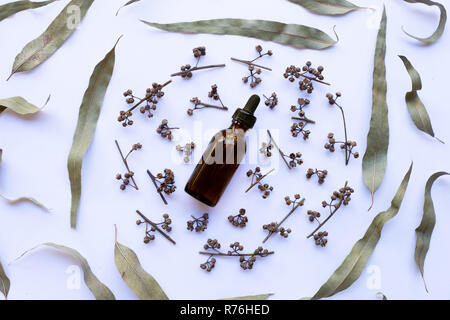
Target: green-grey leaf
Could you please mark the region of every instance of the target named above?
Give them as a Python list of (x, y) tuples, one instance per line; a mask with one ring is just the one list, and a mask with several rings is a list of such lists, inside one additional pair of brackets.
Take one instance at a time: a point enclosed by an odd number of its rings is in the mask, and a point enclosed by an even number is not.
[(10, 280), (7, 276), (5, 272), (1, 263), (0, 261), (0, 292), (5, 296), (5, 300), (7, 298), (10, 288)]
[(30, 103), (23, 98), (19, 96), (5, 99), (0, 99), (0, 113), (1, 113), (7, 109), (8, 109), (18, 114), (22, 115), (33, 114), (39, 112), (41, 109)]
[(352, 3), (345, 0), (288, 0), (291, 2), (299, 5), (316, 14), (334, 16), (344, 15), (352, 11), (365, 8), (357, 6)]
[(2, 198), (10, 204), (13, 205), (25, 202), (29, 202), (42, 209), (45, 211), (50, 211), (46, 206), (35, 199), (31, 197), (22, 197), (15, 199), (11, 199), (7, 198), (2, 195), (0, 195), (0, 198)]
[(381, 292), (377, 292), (377, 295), (381, 297), (382, 300), (388, 300), (386, 295)]
[(380, 239), (382, 230), (386, 222), (396, 216), (403, 200), (409, 181), (412, 170), (412, 163), (393, 199), (390, 206), (387, 210), (380, 213), (375, 217), (364, 235), (353, 247), (349, 255), (345, 258), (343, 262), (335, 271), (327, 281), (311, 299), (319, 299), (331, 296), (350, 287), (360, 276), (364, 269), (377, 244)]
[(14, 63), (10, 77), (8, 79), (15, 73), (29, 71), (37, 67), (51, 56), (54, 52), (60, 48), (63, 44), (76, 29), (83, 19), (94, 0), (72, 0), (55, 19), (49, 26), (45, 32), (37, 38), (26, 45), (21, 52), (17, 56)]
[(386, 30), (387, 24), (386, 11), (384, 7), (381, 22), (377, 38), (374, 62), (372, 100), (372, 113), (370, 123), (370, 128), (367, 137), (367, 146), (362, 162), (363, 178), (366, 186), (371, 192), (372, 198), (372, 202), (369, 211), (374, 202), (374, 194), (381, 184), (385, 174), (387, 162), (387, 155), (389, 139), (388, 107), (386, 97), (387, 93), (386, 70), (385, 60), (386, 52)]
[(433, 34), (429, 37), (425, 38), (422, 38), (414, 36), (407, 32), (402, 28), (405, 33), (409, 36), (428, 45), (434, 42), (439, 39), (442, 35), (444, 31), (447, 19), (447, 15), (445, 7), (441, 4), (440, 3), (428, 0), (403, 0), (407, 2), (415, 4), (416, 3), (421, 3), (430, 6), (436, 6), (439, 8), (440, 12), (440, 17), (439, 24), (437, 28)]
[(26, 1), (18, 1), (5, 4), (0, 6), (0, 21), (1, 21), (19, 12), (30, 9), (33, 9), (45, 6), (52, 3), (57, 0), (51, 0), (47, 1), (38, 2)]
[(81, 197), (81, 176), (82, 162), (85, 154), (90, 145), (94, 135), (101, 108), (105, 94), (113, 73), (115, 62), (115, 52), (117, 42), (105, 57), (95, 68), (90, 79), (89, 85), (84, 95), (82, 103), (80, 107), (78, 121), (71, 148), (68, 159), (68, 169), (71, 186), (72, 199), (71, 212), (71, 227), (76, 228), (79, 205)]
[(239, 297), (230, 298), (220, 299), (223, 300), (265, 300), (274, 294), (270, 293), (269, 294), (265, 294), (255, 295)]
[(84, 280), (87, 286), (97, 300), (116, 300), (113, 294), (108, 287), (107, 287), (101, 282), (99, 280), (92, 271), (87, 260), (77, 251), (69, 247), (52, 243), (43, 243), (23, 253), (18, 259), (22, 258), (23, 256), (39, 247), (44, 246), (50, 247), (58, 250), (62, 251), (78, 261), (83, 271), (84, 275)]
[(420, 225), (415, 229), (416, 235), (416, 245), (414, 257), (417, 265), (421, 273), (425, 286), (426, 290), (428, 291), (425, 283), (424, 274), (424, 265), (426, 256), (429, 249), (432, 233), (436, 223), (436, 218), (435, 211), (431, 194), (431, 190), (434, 182), (440, 177), (444, 175), (450, 174), (446, 172), (438, 172), (431, 175), (426, 184), (425, 189), (423, 212), (423, 216)]
[(120, 10), (125, 7), (130, 5), (136, 2), (138, 2), (141, 0), (130, 0), (117, 10), (116, 15), (116, 16), (118, 15)]
[(414, 123), (418, 129), (428, 134), (433, 137), (435, 136), (429, 116), (426, 109), (424, 105), (420, 99), (417, 92), (422, 89), (422, 84), (420, 76), (416, 69), (412, 65), (411, 63), (405, 56), (399, 55), (400, 58), (403, 62), (410, 76), (412, 83), (412, 91), (406, 93), (405, 98), (409, 113)]
[(117, 240), (117, 227), (115, 233), (115, 248), (114, 253), (116, 266), (124, 281), (128, 286), (136, 295), (140, 300), (168, 300), (168, 298), (156, 280), (148, 273), (143, 269), (135, 252), (129, 248), (121, 244)]
[(168, 24), (163, 24), (141, 21), (150, 26), (167, 31), (192, 34), (199, 33), (242, 36), (260, 39), (294, 47), (300, 49), (306, 48), (319, 50), (327, 48), (337, 43), (337, 40), (332, 39), (329, 35), (318, 29), (302, 25), (292, 24), (286, 24), (274, 21), (260, 20), (230, 19), (214, 19), (212, 20), (205, 20), (189, 22), (184, 22)]

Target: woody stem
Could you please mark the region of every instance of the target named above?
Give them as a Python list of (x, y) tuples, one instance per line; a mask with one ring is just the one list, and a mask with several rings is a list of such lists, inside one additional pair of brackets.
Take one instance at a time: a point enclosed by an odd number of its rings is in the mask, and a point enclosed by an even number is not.
[(214, 68), (225, 67), (225, 64), (216, 64), (218, 65), (213, 65), (203, 66), (197, 67), (197, 66), (185, 71), (183, 71), (171, 74), (170, 76), (172, 77), (179, 76), (186, 74), (189, 72), (191, 72), (204, 69)]
[(174, 244), (176, 244), (176, 242), (162, 230), (158, 227), (158, 225), (153, 222), (146, 217), (138, 210), (136, 210), (137, 214), (147, 223), (149, 224), (154, 228), (168, 240)]
[[(115, 143), (122, 159), (125, 166), (129, 173), (131, 171), (128, 165), (126, 157), (124, 157), (124, 156), (117, 140), (115, 140)], [(133, 187), (137, 190), (138, 190), (138, 187), (135, 181), (133, 176), (131, 176), (131, 179), (134, 185)]]

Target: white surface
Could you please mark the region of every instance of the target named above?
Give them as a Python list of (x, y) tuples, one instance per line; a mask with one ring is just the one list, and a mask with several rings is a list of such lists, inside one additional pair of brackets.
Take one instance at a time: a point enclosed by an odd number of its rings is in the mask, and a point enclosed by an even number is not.
[[(51, 214), (27, 204), (12, 206), (0, 200), (0, 257), (12, 282), (10, 299), (92, 299), (92, 295), (83, 282), (77, 291), (67, 287), (72, 259), (50, 249), (40, 249), (18, 261), (13, 262), (21, 253), (40, 243), (49, 241), (70, 246), (80, 251), (88, 260), (94, 272), (114, 293), (117, 299), (136, 299), (114, 266), (114, 224), (118, 225), (120, 242), (136, 251), (144, 268), (156, 278), (171, 299), (211, 299), (272, 292), (275, 299), (296, 299), (314, 294), (342, 261), (378, 212), (387, 208), (411, 161), (415, 168), (399, 215), (386, 224), (379, 243), (360, 279), (349, 289), (334, 297), (340, 299), (375, 299), (379, 290), (392, 299), (449, 299), (450, 257), (448, 250), (450, 217), (447, 212), (448, 177), (435, 182), (433, 193), (437, 221), (426, 263), (425, 274), (430, 293), (426, 293), (417, 267), (414, 262), (415, 230), (421, 219), (425, 181), (435, 171), (448, 170), (449, 145), (443, 145), (416, 129), (409, 116), (403, 96), (411, 87), (410, 78), (397, 54), (405, 54), (421, 74), (424, 88), (419, 94), (429, 113), (437, 136), (450, 144), (446, 73), (450, 66), (447, 56), (450, 46), (448, 32), (435, 44), (426, 48), (402, 33), (402, 24), (413, 34), (427, 36), (433, 32), (439, 16), (438, 9), (395, 1), (388, 1), (388, 51), (387, 55), (389, 119), (391, 130), (387, 173), (372, 210), (367, 212), (371, 196), (361, 180), (361, 158), (344, 167), (342, 153), (330, 155), (322, 148), (329, 130), (342, 135), (340, 113), (328, 106), (325, 93), (339, 90), (343, 92), (342, 102), (347, 112), (350, 138), (358, 141), (360, 154), (364, 153), (371, 108), (373, 56), (382, 1), (372, 1), (379, 6), (377, 12), (359, 11), (340, 18), (323, 17), (309, 13), (301, 7), (282, 0), (210, 1), (143, 1), (125, 9), (115, 18), (115, 12), (126, 0), (99, 0), (93, 4), (79, 30), (45, 63), (30, 73), (14, 75), (9, 82), (1, 81), (0, 97), (22, 96), (40, 106), (51, 93), (51, 101), (41, 114), (31, 117), (20, 117), (5, 111), (0, 117), (0, 147), (5, 150), (0, 179), (0, 193), (10, 197), (31, 195), (53, 208)], [(164, 141), (154, 132), (163, 117), (194, 135), (194, 128), (201, 126), (201, 135), (206, 143), (214, 132), (228, 126), (233, 110), (243, 105), (251, 94), (269, 94), (274, 91), (279, 95), (279, 105), (272, 111), (261, 105), (254, 133), (270, 128), (279, 131), (279, 143), (286, 152), (302, 151), (306, 164), (290, 172), (280, 164), (280, 170), (266, 180), (276, 187), (269, 199), (262, 200), (257, 190), (243, 194), (249, 182), (244, 173), (255, 165), (242, 165), (218, 206), (209, 210), (185, 194), (183, 188), (194, 166), (171, 163), (180, 157), (173, 151), (177, 142)], [(257, 18), (310, 25), (331, 33), (335, 24), (341, 42), (325, 51), (298, 50), (273, 43), (235, 36), (185, 35), (162, 32), (142, 24), (139, 19), (161, 22), (187, 21), (214, 17)], [(93, 69), (121, 34), (125, 35), (118, 46), (115, 71), (105, 98), (94, 139), (83, 162), (83, 189), (77, 230), (69, 228), (70, 192), (66, 163), (77, 121), (79, 106)], [(282, 198), (298, 192), (307, 198), (306, 205), (285, 223), (294, 230), (288, 240), (274, 235), (265, 246), (276, 251), (274, 256), (256, 262), (254, 271), (244, 272), (235, 259), (219, 259), (213, 272), (209, 275), (198, 267), (205, 257), (196, 254), (209, 237), (219, 239), (223, 246), (238, 240), (249, 250), (253, 250), (265, 236), (261, 225), (281, 219), (288, 211)], [(116, 120), (118, 112), (125, 107), (122, 92), (130, 87), (138, 96), (154, 81), (163, 82), (183, 64), (195, 62), (190, 49), (199, 45), (207, 46), (207, 54), (201, 64), (226, 63), (226, 68), (196, 73), (189, 82), (178, 78), (165, 90), (166, 94), (152, 120), (135, 115), (133, 127), (123, 129)], [(330, 88), (316, 86), (307, 115), (318, 121), (308, 142), (290, 137), (290, 107), (299, 97), (297, 86), (286, 81), (281, 75), (288, 64), (302, 65), (307, 59), (325, 66), (325, 78), (334, 85)], [(68, 1), (60, 1), (46, 7), (20, 13), (0, 23), (1, 54), (0, 79), (7, 78), (16, 55), (24, 45), (42, 33)], [(356, 190), (352, 203), (336, 215), (326, 227), (330, 234), (329, 244), (325, 249), (304, 238), (314, 227), (306, 219), (306, 209), (320, 209), (320, 203), (347, 180)], [(167, 211), (174, 222), (172, 237), (178, 241), (175, 247), (160, 236), (150, 246), (142, 243), (144, 231), (135, 225), (137, 208), (155, 220)], [(261, 63), (273, 67), (273, 73), (263, 72), (263, 83), (253, 90), (239, 80), (247, 73), (245, 66), (231, 61), (230, 57), (251, 58), (257, 44), (274, 51), (274, 56), (262, 59)], [(113, 143), (116, 137), (124, 150), (139, 141), (144, 148), (129, 159), (141, 190), (120, 191), (114, 175), (125, 170)], [(174, 169), (179, 190), (169, 200), (169, 206), (164, 206), (145, 173), (147, 167), (156, 173), (167, 167)], [(232, 109), (228, 112), (205, 110), (190, 118), (185, 114), (192, 96), (205, 100), (212, 83), (217, 83), (223, 100)], [(206, 211), (210, 213), (210, 224), (204, 234), (189, 233), (185, 227), (190, 214), (198, 216)], [(246, 207), (250, 222), (245, 230), (235, 229), (227, 222), (227, 215)], [(327, 168), (330, 176), (322, 187), (304, 177), (308, 167)], [(371, 288), (369, 271), (381, 271), (381, 288)], [(355, 1), (359, 5), (367, 5), (367, 1)]]

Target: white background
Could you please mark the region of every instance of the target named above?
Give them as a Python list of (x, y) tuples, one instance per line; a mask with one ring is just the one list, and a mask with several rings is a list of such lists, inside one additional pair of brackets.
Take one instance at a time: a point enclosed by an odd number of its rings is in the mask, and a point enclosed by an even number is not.
[[(76, 261), (52, 249), (39, 249), (14, 263), (20, 254), (38, 244), (49, 241), (73, 247), (86, 257), (95, 274), (112, 290), (118, 299), (136, 299), (134, 295), (122, 280), (114, 264), (114, 224), (118, 225), (120, 242), (135, 250), (144, 268), (154, 276), (171, 299), (212, 299), (272, 292), (275, 299), (296, 299), (313, 295), (339, 265), (365, 231), (376, 214), (387, 208), (411, 161), (415, 167), (399, 215), (386, 224), (380, 241), (363, 274), (350, 288), (334, 297), (338, 299), (377, 299), (376, 292), (381, 291), (391, 299), (448, 299), (450, 276), (448, 194), (450, 187), (448, 178), (443, 177), (434, 184), (433, 193), (437, 220), (425, 266), (425, 275), (430, 293), (426, 293), (417, 267), (414, 262), (415, 230), (421, 220), (425, 182), (432, 173), (448, 169), (449, 145), (443, 145), (416, 129), (408, 113), (403, 97), (412, 85), (398, 54), (406, 55), (421, 74), (424, 87), (419, 94), (429, 113), (437, 136), (450, 144), (447, 73), (450, 67), (447, 56), (450, 46), (448, 32), (436, 43), (427, 47), (407, 37), (401, 30), (402, 25), (414, 35), (427, 36), (433, 32), (439, 18), (438, 9), (396, 1), (388, 1), (387, 65), (390, 143), (386, 176), (376, 195), (375, 205), (369, 213), (370, 194), (362, 182), (360, 158), (345, 168), (343, 153), (328, 154), (323, 148), (328, 131), (343, 135), (339, 110), (329, 108), (324, 94), (342, 90), (350, 137), (359, 142), (358, 150), (363, 155), (371, 112), (373, 57), (382, 1), (353, 1), (360, 5), (374, 5), (378, 11), (363, 10), (338, 18), (315, 15), (285, 0), (207, 1), (143, 1), (125, 9), (115, 18), (115, 12), (126, 0), (98, 0), (92, 6), (80, 27), (52, 57), (32, 72), (15, 75), (6, 83), (14, 59), (26, 43), (40, 35), (68, 2), (60, 1), (46, 7), (20, 13), (0, 23), (1, 54), (0, 73), (0, 98), (20, 95), (40, 107), (51, 93), (52, 99), (43, 111), (33, 117), (21, 117), (6, 111), (0, 117), (0, 147), (4, 149), (0, 180), (0, 193), (8, 197), (33, 196), (52, 208), (51, 214), (28, 204), (12, 206), (0, 200), (0, 257), (11, 280), (10, 299), (92, 299), (92, 295), (84, 283), (76, 291), (67, 287), (68, 269)], [(161, 139), (154, 131), (163, 118), (193, 134), (195, 126), (202, 126), (196, 156), (215, 131), (227, 127), (234, 109), (243, 105), (251, 94), (271, 94), (274, 90), (279, 95), (279, 104), (274, 111), (260, 105), (254, 133), (270, 128), (279, 135), (279, 144), (285, 152), (302, 151), (306, 163), (301, 167), (289, 172), (281, 163), (278, 171), (266, 180), (276, 187), (269, 199), (263, 200), (256, 189), (244, 194), (249, 182), (244, 173), (256, 164), (242, 165), (217, 207), (209, 210), (184, 193), (183, 188), (194, 166), (175, 163), (181, 159), (174, 150), (177, 143)], [(331, 35), (334, 24), (341, 40), (336, 46), (324, 51), (299, 50), (272, 43), (237, 36), (185, 35), (162, 32), (144, 25), (139, 19), (160, 22), (172, 22), (224, 17), (269, 19), (318, 27)], [(76, 231), (69, 228), (70, 202), (71, 198), (66, 164), (82, 98), (92, 71), (121, 34), (114, 73), (104, 101), (95, 136), (83, 162), (83, 191)], [(306, 205), (285, 223), (294, 230), (287, 240), (274, 235), (265, 246), (276, 251), (274, 256), (257, 261), (253, 271), (243, 271), (235, 259), (219, 259), (213, 272), (208, 275), (198, 267), (205, 257), (197, 254), (208, 238), (218, 238), (224, 247), (238, 240), (251, 252), (265, 236), (261, 224), (279, 220), (289, 211), (282, 198), (299, 192), (306, 197)], [(207, 54), (201, 64), (227, 63), (226, 69), (197, 72), (189, 82), (175, 77), (151, 121), (136, 113), (134, 126), (123, 129), (116, 120), (119, 111), (125, 108), (122, 92), (130, 87), (139, 96), (155, 81), (163, 83), (184, 64), (193, 63), (192, 48), (200, 45), (207, 46)], [(324, 77), (334, 85), (330, 88), (317, 85), (307, 115), (317, 121), (307, 142), (290, 137), (290, 107), (300, 95), (298, 87), (281, 77), (285, 67), (292, 64), (302, 65), (307, 59), (325, 66)], [(330, 234), (328, 247), (322, 249), (304, 237), (314, 228), (306, 218), (306, 209), (320, 209), (321, 202), (346, 181), (357, 190), (350, 205), (335, 215), (326, 228)], [(174, 246), (159, 235), (154, 243), (143, 245), (144, 228), (135, 226), (137, 208), (155, 221), (166, 211), (174, 222), (172, 236), (178, 243)], [(261, 85), (252, 90), (239, 79), (247, 73), (245, 66), (231, 61), (229, 57), (252, 58), (258, 43), (275, 53), (260, 63), (272, 67), (274, 72), (263, 72)], [(113, 140), (118, 139), (124, 150), (139, 141), (144, 148), (129, 159), (141, 190), (121, 191), (114, 175), (124, 169)], [(169, 166), (175, 171), (178, 190), (169, 200), (169, 206), (164, 206), (145, 173), (146, 168), (158, 172)], [(231, 111), (204, 110), (189, 118), (185, 112), (193, 95), (208, 102), (207, 93), (212, 83), (217, 83), (224, 102), (230, 107)], [(190, 214), (198, 216), (209, 211), (210, 223), (204, 234), (189, 233), (185, 227)], [(246, 208), (250, 222), (245, 230), (233, 229), (226, 217), (242, 208)], [(329, 175), (324, 186), (304, 178), (308, 167), (328, 169)], [(373, 271), (380, 276), (381, 288), (371, 286)], [(267, 139), (262, 133), (259, 143)], [(271, 165), (262, 163), (265, 171)]]

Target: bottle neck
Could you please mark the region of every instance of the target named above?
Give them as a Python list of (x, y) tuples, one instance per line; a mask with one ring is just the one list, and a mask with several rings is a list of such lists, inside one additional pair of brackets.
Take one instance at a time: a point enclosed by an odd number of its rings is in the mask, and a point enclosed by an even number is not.
[(237, 121), (233, 121), (228, 129), (231, 129), (235, 130), (239, 129), (244, 131), (245, 133), (249, 128), (249, 127)]

